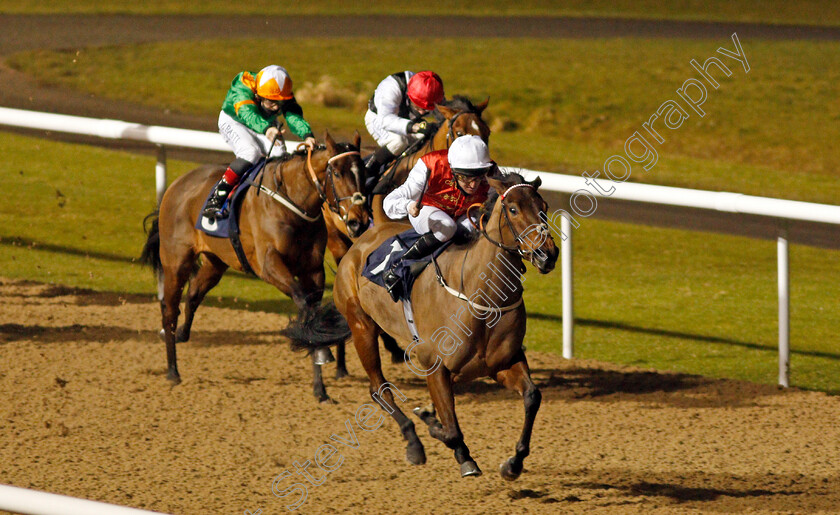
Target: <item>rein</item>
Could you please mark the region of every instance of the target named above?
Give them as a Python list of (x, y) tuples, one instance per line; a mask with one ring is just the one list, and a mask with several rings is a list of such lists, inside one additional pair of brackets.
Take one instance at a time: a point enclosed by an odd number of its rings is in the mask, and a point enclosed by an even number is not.
[[(326, 170), (326, 176), (335, 204), (331, 203), (324, 192), (324, 188), (318, 180), (311, 162), (312, 148), (302, 143), (298, 148), (299, 151), (303, 146), (307, 149), (306, 166), (307, 176), (315, 188), (322, 202), (326, 202), (331, 211), (339, 215), (346, 224), (349, 211), (342, 215), (343, 206), (340, 205), (344, 200), (351, 199), (353, 205), (364, 205), (364, 196), (358, 191), (354, 192), (352, 196), (339, 197), (333, 179), (333, 162), (337, 159), (353, 155), (360, 155), (360, 151), (349, 151), (338, 154), (328, 159)], [(321, 213), (314, 217), (309, 215), (289, 199), (274, 190), (262, 185), (262, 176), (258, 190), (265, 193), (303, 219), (309, 222), (313, 222), (321, 219)], [(275, 189), (278, 189), (276, 178), (272, 174)], [(359, 187), (360, 179), (357, 172), (356, 177), (357, 188)]]

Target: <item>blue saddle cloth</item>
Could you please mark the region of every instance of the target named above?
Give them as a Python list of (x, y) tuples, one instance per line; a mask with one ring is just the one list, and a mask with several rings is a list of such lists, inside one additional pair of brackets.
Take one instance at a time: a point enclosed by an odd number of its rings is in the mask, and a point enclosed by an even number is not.
[[(380, 246), (369, 255), (361, 275), (379, 286), (385, 287), (384, 278), (385, 274), (421, 236), (412, 228), (385, 240)], [(432, 258), (441, 254), (453, 241), (449, 240), (429, 256), (415, 260), (404, 260), (396, 267), (395, 272), (402, 282), (404, 294), (403, 298), (410, 299), (413, 284), (420, 273), (431, 262)]]
[[(215, 219), (211, 219), (201, 215), (197, 218), (196, 228), (212, 236), (224, 238), (229, 238), (233, 235), (238, 233), (238, 217), (244, 195), (252, 184), (251, 178), (256, 177), (265, 165), (265, 160), (261, 159), (252, 167), (244, 172), (243, 175), (233, 193), (226, 199), (222, 209), (225, 213), (225, 217), (219, 217)], [(199, 213), (203, 213), (210, 196), (208, 195), (201, 207)], [(211, 195), (215, 188), (210, 193)]]

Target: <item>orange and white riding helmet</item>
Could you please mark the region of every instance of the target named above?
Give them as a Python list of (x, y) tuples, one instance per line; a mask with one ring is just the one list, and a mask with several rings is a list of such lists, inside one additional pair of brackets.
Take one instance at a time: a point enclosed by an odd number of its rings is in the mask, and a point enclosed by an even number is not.
[(270, 100), (280, 101), (289, 99), (293, 97), (292, 88), (292, 81), (285, 68), (275, 65), (269, 65), (258, 72), (255, 79), (256, 83), (256, 93), (261, 97)]
[(431, 71), (421, 71), (412, 76), (407, 85), (407, 95), (412, 102), (424, 110), (430, 111), (444, 99), (444, 90), (442, 81), (436, 73)]

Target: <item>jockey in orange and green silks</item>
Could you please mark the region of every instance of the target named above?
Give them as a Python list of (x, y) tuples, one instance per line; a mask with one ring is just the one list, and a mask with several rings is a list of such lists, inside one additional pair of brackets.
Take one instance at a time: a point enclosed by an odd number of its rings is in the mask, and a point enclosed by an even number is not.
[(246, 71), (239, 73), (233, 80), (225, 98), (218, 120), (219, 130), (226, 143), (233, 149), (236, 158), (229, 166), (208, 201), (203, 215), (212, 218), (219, 215), (225, 200), (244, 172), (252, 166), (263, 156), (281, 156), (286, 150), (282, 143), (271, 147), (279, 132), (275, 121), (281, 113), (292, 133), (306, 142), (310, 147), (316, 144), (310, 125), (303, 117), (302, 109), (294, 98), (291, 79), (284, 67), (273, 65), (264, 68), (256, 74)]

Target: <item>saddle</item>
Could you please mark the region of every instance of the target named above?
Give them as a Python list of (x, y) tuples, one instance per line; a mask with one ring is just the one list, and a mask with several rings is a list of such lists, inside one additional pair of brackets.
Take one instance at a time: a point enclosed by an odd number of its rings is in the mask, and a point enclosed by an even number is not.
[[(226, 214), (212, 219), (202, 215), (209, 197), (204, 201), (199, 212), (199, 216), (195, 227), (211, 236), (230, 239), (234, 250), (245, 272), (253, 275), (253, 271), (245, 256), (239, 237), (239, 230), (238, 219), (244, 197), (250, 186), (254, 184), (253, 180), (262, 170), (265, 164), (265, 159), (260, 159), (254, 166), (244, 172), (238, 184), (224, 202), (222, 212)], [(212, 194), (213, 188), (209, 193)]]
[(367, 257), (366, 263), (362, 271), (362, 276), (385, 289), (384, 276), (394, 263), (400, 262), (394, 270), (402, 283), (405, 300), (410, 298), (413, 285), (416, 280), (432, 260), (441, 254), (446, 248), (452, 244), (452, 240), (445, 243), (429, 256), (416, 260), (400, 260), (403, 255), (421, 235), (413, 229), (409, 229), (386, 240)]

